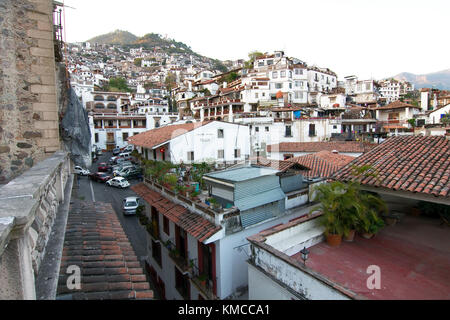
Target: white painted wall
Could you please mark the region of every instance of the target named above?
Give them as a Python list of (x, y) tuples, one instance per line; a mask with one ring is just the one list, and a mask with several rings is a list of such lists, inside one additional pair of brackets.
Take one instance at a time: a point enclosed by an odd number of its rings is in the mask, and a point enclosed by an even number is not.
[[(245, 155), (249, 155), (249, 140), (250, 142), (248, 127), (244, 125), (238, 125), (224, 122), (214, 121), (177, 137), (171, 140), (170, 145), (170, 160), (174, 163), (178, 163), (182, 161), (186, 163), (208, 161), (216, 161), (218, 154), (218, 150), (224, 150), (224, 160), (228, 162), (245, 160)], [(224, 129), (224, 138), (218, 138), (218, 129)], [(240, 149), (240, 157), (234, 158), (234, 148)], [(194, 161), (188, 160), (188, 152), (194, 151)]]

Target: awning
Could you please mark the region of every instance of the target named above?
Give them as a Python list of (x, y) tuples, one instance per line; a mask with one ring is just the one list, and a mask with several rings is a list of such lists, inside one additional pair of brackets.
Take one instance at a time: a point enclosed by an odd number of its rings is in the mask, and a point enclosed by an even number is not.
[(260, 193), (247, 197), (241, 199), (235, 200), (234, 205), (239, 208), (240, 211), (243, 211), (260, 206), (273, 202), (278, 201), (285, 198), (285, 195), (281, 188), (277, 188), (271, 190)]

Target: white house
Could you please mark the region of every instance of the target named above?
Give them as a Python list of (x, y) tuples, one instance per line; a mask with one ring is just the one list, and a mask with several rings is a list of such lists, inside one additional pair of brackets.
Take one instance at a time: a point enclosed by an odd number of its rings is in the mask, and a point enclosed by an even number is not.
[(225, 122), (217, 121), (203, 122), (189, 123), (167, 126), (151, 130), (136, 136), (129, 138), (129, 143), (135, 145), (138, 151), (144, 155), (145, 159), (169, 161), (173, 163), (190, 163), (207, 162), (234, 163), (245, 159), (250, 154), (249, 147), (249, 131), (247, 126)]
[(145, 132), (152, 129), (171, 124), (178, 120), (178, 114), (165, 112), (165, 113), (149, 112), (144, 114), (134, 113), (93, 113), (89, 115), (89, 124), (92, 135), (91, 136), (91, 145), (95, 145), (102, 150), (111, 150), (118, 145), (121, 148), (127, 145), (129, 137)]
[[(278, 175), (279, 169), (246, 166), (238, 168), (210, 173), (203, 176), (214, 198), (222, 209), (218, 210), (211, 209), (203, 201), (193, 201), (176, 194), (150, 180), (131, 188), (146, 202), (146, 214), (149, 220), (148, 229), (148, 255), (146, 261), (149, 272), (165, 299), (243, 299), (247, 290), (248, 278), (246, 261), (250, 254), (246, 237), (307, 214), (311, 206), (309, 199), (309, 188), (314, 184), (301, 181), (301, 177), (297, 177), (298, 184), (295, 191), (285, 188)], [(292, 197), (304, 199), (286, 211), (284, 205), (289, 192), (293, 192)], [(291, 179), (296, 176), (289, 175), (286, 179)]]

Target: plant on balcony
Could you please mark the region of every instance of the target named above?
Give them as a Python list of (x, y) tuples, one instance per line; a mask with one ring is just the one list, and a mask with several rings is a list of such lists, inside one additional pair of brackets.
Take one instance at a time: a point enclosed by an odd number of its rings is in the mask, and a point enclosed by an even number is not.
[(163, 178), (163, 183), (166, 188), (173, 190), (174, 188), (178, 187), (177, 182), (178, 182), (178, 178), (177, 175), (173, 174), (165, 174)]
[(174, 187), (177, 193), (182, 195), (185, 196), (186, 196), (186, 193), (188, 189), (185, 185), (180, 184), (176, 184), (178, 185), (174, 185), (176, 186)]
[(200, 274), (198, 277), (198, 279), (200, 282), (202, 286), (206, 288), (206, 283), (208, 278), (206, 274)]
[(193, 191), (191, 192), (190, 193), (190, 197), (193, 201), (194, 200), (198, 199), (198, 195), (201, 193), (198, 191)]

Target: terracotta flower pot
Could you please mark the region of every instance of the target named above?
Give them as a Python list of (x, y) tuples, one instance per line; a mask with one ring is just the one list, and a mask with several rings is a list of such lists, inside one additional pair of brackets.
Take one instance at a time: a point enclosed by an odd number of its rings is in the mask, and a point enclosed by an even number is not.
[(354, 241), (355, 231), (356, 230), (350, 230), (348, 235), (346, 236), (344, 236), (343, 240), (348, 242), (352, 242)]
[(365, 232), (361, 234), (362, 237), (366, 239), (370, 239), (374, 237), (374, 234), (373, 233), (369, 233)]
[(328, 234), (326, 238), (327, 238), (327, 243), (331, 246), (339, 246), (341, 244), (342, 240), (342, 235), (334, 234)]
[(385, 221), (388, 226), (392, 226), (396, 224), (397, 220), (398, 219), (387, 217), (386, 216)]

